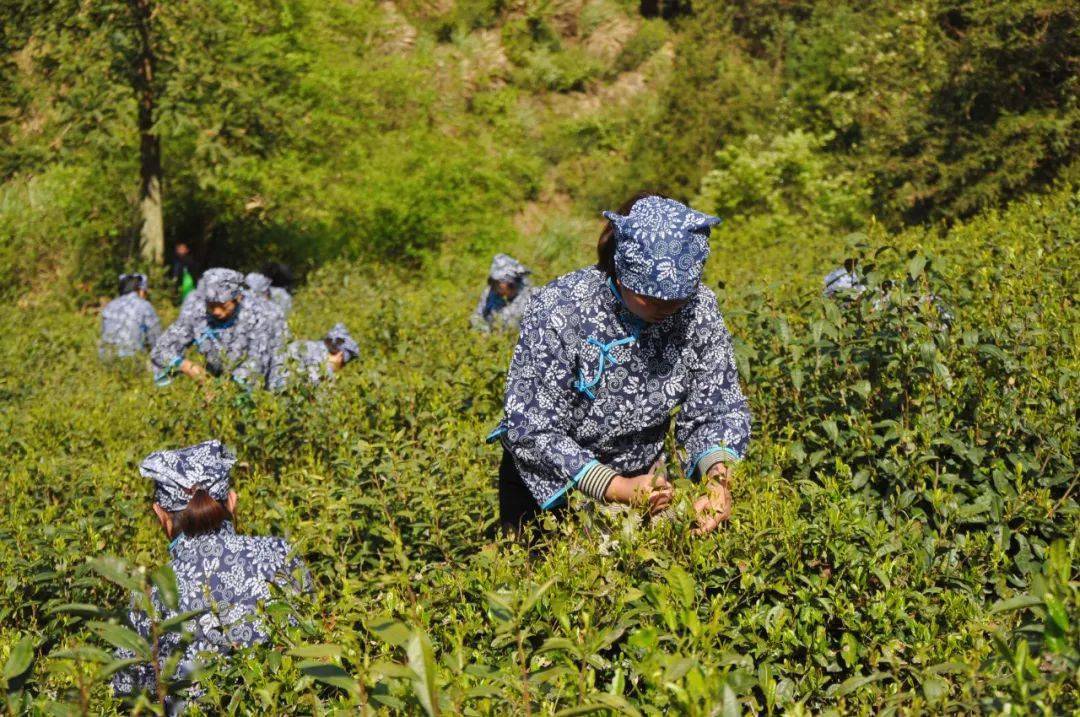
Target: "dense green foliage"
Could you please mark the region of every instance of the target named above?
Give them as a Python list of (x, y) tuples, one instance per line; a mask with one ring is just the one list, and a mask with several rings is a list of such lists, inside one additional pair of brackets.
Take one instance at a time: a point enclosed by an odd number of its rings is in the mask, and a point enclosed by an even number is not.
[(675, 71), (652, 127), (642, 132), (638, 148), (639, 163), (631, 167), (626, 181), (633, 183), (643, 176), (676, 193), (692, 194), (711, 165), (711, 155), (731, 141), (732, 136), (750, 132), (783, 134), (797, 128), (832, 138), (827, 154), (837, 165), (863, 172), (873, 192), (873, 211), (891, 223), (963, 218), (1051, 180), (1080, 152), (1080, 107), (1077, 102), (1080, 61), (1080, 9), (1072, 2), (939, 0), (868, 3), (778, 2), (774, 0), (744, 0), (728, 3), (706, 3), (688, 23), (686, 40), (678, 45)]
[[(150, 488), (135, 467), (149, 451), (218, 437), (238, 450), (239, 530), (286, 536), (313, 570), (315, 593), (270, 607), (277, 642), (207, 667), (202, 713), (319, 714), (377, 710), (403, 714), (1073, 713), (1080, 709), (1080, 507), (1077, 496), (1080, 375), (1077, 146), (1077, 10), (1067, 2), (814, 3), (767, 0), (655, 4), (669, 19), (637, 17), (638, 4), (620, 0), (426, 3), (192, 0), (161, 6), (162, 130), (168, 236), (193, 240), (212, 259), (245, 269), (270, 256), (290, 259), (309, 272), (290, 324), (305, 339), (345, 320), (363, 350), (330, 387), (246, 395), (230, 384), (154, 386), (139, 363), (104, 366), (96, 359), (97, 305), (117, 268), (131, 266), (138, 156), (133, 97), (126, 81), (123, 2), (8, 2), (0, 18), (0, 444), (5, 457), (0, 508), (0, 694), (10, 714), (105, 714), (129, 711), (106, 687), (131, 590), (166, 584), (166, 542), (149, 509)], [(508, 250), (534, 268), (540, 282), (593, 260), (598, 211), (651, 184), (724, 216), (707, 271), (733, 335), (755, 422), (753, 448), (736, 473), (734, 519), (715, 536), (690, 538), (692, 484), (679, 480), (675, 515), (656, 522), (575, 499), (575, 516), (530, 550), (495, 535), (497, 452), (481, 440), (498, 418), (512, 336), (477, 336), (465, 330), (491, 251)], [(865, 270), (872, 290), (855, 301), (822, 300), (820, 276), (846, 259)], [(164, 320), (176, 315), (164, 288), (152, 296)], [(153, 695), (133, 707), (155, 712)]]
[[(319, 587), (310, 604), (296, 605), (304, 627), (285, 629), (283, 654), (261, 649), (221, 667), (203, 709), (305, 713), (356, 702), (417, 713), (430, 693), (450, 712), (555, 711), (588, 702), (623, 712), (699, 714), (732, 702), (749, 711), (839, 708), (844, 711), (1024, 709), (1066, 712), (1077, 707), (1078, 632), (1076, 460), (1077, 332), (1075, 245), (1080, 197), (1071, 189), (956, 229), (941, 241), (917, 232), (887, 239), (895, 247), (870, 258), (886, 237), (871, 238), (865, 255), (876, 276), (903, 279), (878, 310), (869, 299), (842, 307), (813, 297), (816, 285), (786, 282), (762, 292), (736, 278), (722, 293), (757, 420), (757, 438), (737, 482), (738, 509), (730, 527), (711, 539), (690, 540), (686, 503), (670, 523), (644, 524), (636, 516), (585, 511), (537, 554), (492, 538), (496, 454), (480, 440), (497, 416), (510, 337), (462, 337), (473, 292), (456, 277), (483, 272), (482, 263), (455, 260), (415, 278), (381, 277), (339, 263), (321, 270), (298, 299), (296, 331), (310, 335), (340, 316), (356, 328), (366, 356), (327, 391), (242, 395), (223, 383), (207, 394), (184, 382), (156, 390), (137, 366), (117, 373), (94, 360), (94, 318), (71, 311), (4, 312), (4, 375), (4, 453), (9, 456), (2, 533), (4, 641), (28, 635), (40, 658), (20, 684), (26, 699), (88, 700), (97, 709), (114, 704), (95, 678), (110, 661), (72, 645), (110, 645), (85, 626), (127, 605), (123, 591), (100, 578), (85, 560), (109, 553), (148, 567), (162, 563), (166, 544), (147, 509), (147, 487), (134, 465), (153, 448), (219, 435), (240, 450), (241, 530), (287, 535), (312, 567)], [(762, 257), (783, 266), (788, 246), (713, 263), (711, 275), (749, 276)], [(548, 264), (543, 240), (526, 257), (547, 275), (588, 260), (582, 249)], [(949, 332), (917, 297), (936, 291), (956, 317)], [(47, 349), (58, 357), (48, 373), (24, 360)]]

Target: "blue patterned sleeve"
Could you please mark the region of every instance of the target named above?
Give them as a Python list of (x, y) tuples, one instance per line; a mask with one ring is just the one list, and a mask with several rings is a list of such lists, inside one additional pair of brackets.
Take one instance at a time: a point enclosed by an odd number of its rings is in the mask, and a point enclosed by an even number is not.
[(177, 319), (155, 341), (150, 353), (152, 364), (157, 372), (162, 372), (179, 364), (188, 348), (194, 341), (194, 315), (182, 311)]
[(742, 459), (751, 436), (751, 418), (747, 400), (741, 390), (731, 337), (718, 310), (715, 297), (710, 294), (693, 327), (693, 361), (689, 395), (676, 418), (676, 438), (688, 454), (687, 475), (704, 476), (712, 466), (721, 461)]
[[(155, 675), (153, 667), (149, 662), (139, 662), (124, 668), (114, 673), (111, 682), (114, 694), (118, 696), (132, 695), (144, 690), (152, 691), (155, 687)], [(151, 638), (151, 630), (150, 619), (143, 611), (132, 608), (129, 612), (129, 622), (131, 626), (138, 634), (149, 642)], [(115, 657), (119, 660), (134, 659), (135, 653), (129, 650), (121, 648), (115, 651)]]
[(486, 332), (490, 331), (490, 327), (487, 321), (483, 315), (483, 311), (488, 298), (489, 292), (491, 291), (490, 286), (485, 286), (480, 296), (480, 298), (470, 318), (470, 324), (473, 329)]
[(539, 477), (541, 484), (526, 483), (540, 505), (545, 506), (579, 481), (589, 468), (597, 464), (596, 457), (570, 436), (572, 406), (575, 396), (572, 385), (574, 379), (573, 360), (556, 327), (564, 322), (551, 320), (558, 308), (545, 305), (546, 296), (541, 292), (533, 295), (526, 311), (508, 374), (505, 397), (505, 428), (504, 443), (522, 470)]
[(233, 379), (245, 386), (261, 385), (271, 389), (279, 389), (284, 380), (285, 357), (288, 335), (283, 313), (275, 305), (266, 302), (243, 307), (246, 311), (257, 312), (257, 318), (250, 327), (247, 339), (246, 354), (242, 362), (232, 373)]

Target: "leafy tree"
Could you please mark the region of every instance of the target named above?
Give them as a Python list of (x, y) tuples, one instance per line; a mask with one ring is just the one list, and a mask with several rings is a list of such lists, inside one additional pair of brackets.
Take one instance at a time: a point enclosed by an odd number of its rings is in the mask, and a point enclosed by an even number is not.
[(286, 137), (290, 125), (304, 110), (305, 102), (294, 90), (305, 60), (293, 31), (296, 8), (289, 2), (198, 0), (164, 4), (151, 0), (102, 0), (88, 4), (71, 0), (15, 3), (5, 13), (19, 31), (21, 60), (27, 68), (19, 81), (34, 98), (21, 106), (23, 116), (39, 113), (41, 125), (17, 138), (24, 144), (7, 155), (7, 172), (41, 167), (43, 144), (50, 148), (45, 162), (107, 162), (139, 157), (140, 254), (145, 261), (158, 264), (164, 256), (163, 194), (166, 181), (181, 196), (220, 185), (226, 168), (248, 158), (263, 156)]

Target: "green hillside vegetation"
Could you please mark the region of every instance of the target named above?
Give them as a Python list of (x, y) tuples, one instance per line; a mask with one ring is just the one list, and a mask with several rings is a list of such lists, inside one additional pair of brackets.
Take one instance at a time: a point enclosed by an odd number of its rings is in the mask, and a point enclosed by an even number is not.
[[(1080, 175), (1076, 96), (1080, 11), (1067, 2), (790, 3), (767, 0), (660, 5), (666, 17), (641, 17), (638, 4), (613, 0), (529, 2), (190, 2), (161, 6), (163, 99), (160, 114), (168, 237), (207, 245), (210, 258), (245, 270), (275, 256), (306, 272), (290, 323), (296, 337), (317, 337), (339, 319), (349, 326), (363, 353), (331, 386), (245, 394), (231, 384), (154, 386), (141, 363), (107, 367), (97, 360), (98, 309), (118, 269), (137, 266), (139, 142), (134, 95), (124, 82), (122, 3), (11, 3), (0, 14), (0, 449), (6, 457), (0, 506), (0, 684), (10, 714), (125, 714), (107, 686), (131, 588), (165, 581), (166, 542), (149, 511), (150, 488), (136, 466), (149, 451), (218, 437), (238, 451), (239, 531), (286, 536), (314, 572), (315, 593), (270, 608), (278, 645), (250, 648), (208, 667), (201, 713), (584, 714), (1070, 714), (1080, 709), (1080, 517), (1078, 469)], [(497, 451), (482, 442), (501, 414), (503, 382), (514, 337), (466, 332), (492, 251), (510, 251), (545, 281), (594, 260), (599, 214), (641, 187), (655, 187), (723, 216), (706, 274), (733, 334), (756, 437), (735, 478), (736, 511), (726, 530), (694, 540), (685, 499), (666, 521), (576, 503), (576, 516), (533, 550), (495, 537)], [(857, 262), (884, 300), (837, 303), (820, 298), (821, 276), (847, 259)], [(165, 322), (177, 313), (164, 287), (152, 297)], [(133, 707), (146, 715), (160, 709), (148, 695)], [(946, 330), (931, 294), (955, 317)]]

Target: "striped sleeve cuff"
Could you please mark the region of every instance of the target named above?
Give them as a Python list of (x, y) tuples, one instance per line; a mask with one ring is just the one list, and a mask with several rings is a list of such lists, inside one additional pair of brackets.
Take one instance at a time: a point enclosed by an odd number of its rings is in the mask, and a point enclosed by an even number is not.
[(717, 446), (707, 449), (695, 457), (696, 475), (700, 478), (705, 476), (712, 467), (719, 463), (731, 460), (739, 460), (740, 456), (730, 448)]
[(566, 494), (570, 489), (575, 487), (588, 495), (601, 502), (611, 481), (618, 473), (594, 459), (581, 468), (577, 474), (560, 489), (541, 505), (541, 510), (548, 510), (566, 503)]
[(578, 489), (598, 502), (604, 502), (604, 496), (611, 482), (617, 474), (614, 470), (596, 461), (585, 472), (578, 483)]

